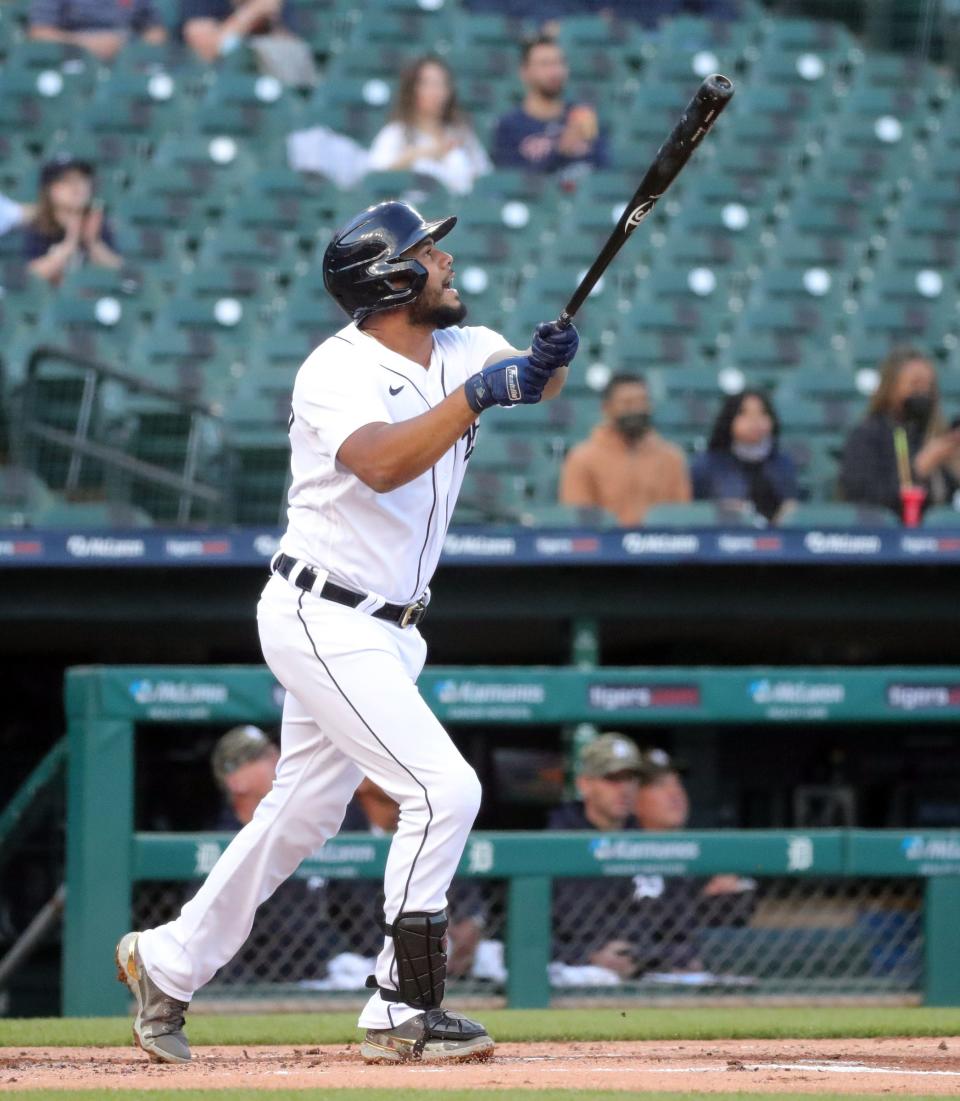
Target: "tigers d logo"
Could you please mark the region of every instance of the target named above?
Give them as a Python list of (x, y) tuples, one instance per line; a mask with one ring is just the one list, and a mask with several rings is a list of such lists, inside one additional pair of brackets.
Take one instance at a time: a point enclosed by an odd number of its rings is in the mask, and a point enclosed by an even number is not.
[(630, 233), (646, 218), (653, 208), (658, 196), (648, 199), (636, 206), (630, 213), (625, 224), (625, 232)]

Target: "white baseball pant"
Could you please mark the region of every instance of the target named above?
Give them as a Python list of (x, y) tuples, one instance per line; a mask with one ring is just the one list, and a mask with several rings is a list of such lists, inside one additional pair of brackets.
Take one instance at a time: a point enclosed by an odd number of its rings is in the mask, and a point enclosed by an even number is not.
[[(391, 923), (401, 912), (441, 910), (480, 803), (480, 781), (421, 697), (415, 683), (425, 662), (426, 646), (416, 627), (405, 629), (301, 591), (275, 574), (265, 587), (257, 610), (261, 644), (268, 666), (287, 691), (283, 714), (280, 757), (274, 787), (259, 805), (251, 822), (236, 835), (192, 900), (186, 903), (177, 919), (140, 935), (140, 953), (150, 976), (167, 995), (186, 1002), (240, 949), (252, 929), (256, 908), (340, 827), (346, 806), (364, 773), (399, 803), (400, 813), (385, 872), (385, 919)], [(404, 1004), (383, 1001), (378, 990), (370, 997), (359, 1019), (360, 1028), (392, 1028), (421, 1011)], [(397, 972), (392, 938), (386, 937), (375, 968), (379, 986), (397, 989)]]

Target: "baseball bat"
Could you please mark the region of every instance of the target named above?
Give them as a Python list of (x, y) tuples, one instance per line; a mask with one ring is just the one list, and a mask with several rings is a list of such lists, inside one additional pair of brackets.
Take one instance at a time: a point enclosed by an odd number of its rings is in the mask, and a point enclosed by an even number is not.
[(566, 328), (608, 266), (631, 234), (651, 212), (657, 202), (678, 175), (733, 95), (734, 87), (731, 79), (715, 73), (705, 79), (670, 134), (661, 146), (612, 232), (593, 263), (580, 282), (557, 321), (559, 327)]

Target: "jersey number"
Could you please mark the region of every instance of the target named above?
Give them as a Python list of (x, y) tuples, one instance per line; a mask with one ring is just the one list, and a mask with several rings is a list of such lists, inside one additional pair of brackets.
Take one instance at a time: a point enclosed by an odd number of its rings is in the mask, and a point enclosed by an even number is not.
[(473, 452), (479, 425), (478, 422), (473, 422), (467, 429), (461, 437), (465, 443), (465, 452), (464, 459), (465, 463), (469, 459)]

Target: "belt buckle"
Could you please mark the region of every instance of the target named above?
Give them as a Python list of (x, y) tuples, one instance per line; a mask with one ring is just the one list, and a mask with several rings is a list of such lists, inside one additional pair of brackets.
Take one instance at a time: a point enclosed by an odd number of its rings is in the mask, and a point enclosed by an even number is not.
[(409, 626), (416, 626), (422, 619), (425, 613), (426, 605), (422, 599), (421, 599), (405, 607), (398, 624), (402, 628), (406, 628)]

